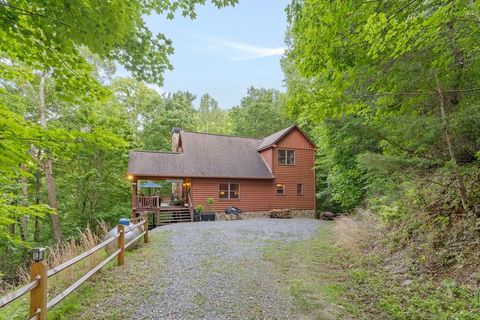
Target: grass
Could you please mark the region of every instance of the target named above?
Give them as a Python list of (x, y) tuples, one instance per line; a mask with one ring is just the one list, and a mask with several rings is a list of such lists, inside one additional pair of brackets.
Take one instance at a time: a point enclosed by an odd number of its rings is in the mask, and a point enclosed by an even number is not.
[[(274, 263), (278, 273), (282, 275), (287, 288), (294, 300), (299, 312), (312, 319), (397, 319), (401, 320), (414, 319), (450, 319), (461, 320), (480, 319), (480, 293), (478, 289), (459, 284), (449, 279), (444, 279), (439, 283), (429, 278), (411, 274), (393, 274), (383, 265), (384, 257), (367, 250), (359, 245), (356, 237), (361, 237), (362, 226), (355, 225), (350, 221), (346, 224), (341, 221), (329, 224), (323, 228), (311, 239), (285, 244), (275, 242), (265, 249), (264, 258)], [(355, 229), (348, 232), (349, 224), (353, 224)]]
[[(154, 298), (163, 289), (159, 287), (152, 287), (151, 282), (159, 283), (158, 278), (165, 273), (167, 266), (166, 255), (169, 245), (170, 232), (158, 232), (149, 234), (149, 244), (145, 245), (141, 243), (137, 250), (127, 251), (124, 267), (117, 267), (115, 259), (73, 293), (49, 311), (48, 320), (87, 319), (126, 319), (132, 315), (138, 305)], [(11, 305), (1, 309), (0, 320), (14, 320), (26, 318), (28, 303), (26, 298), (15, 302)], [(74, 280), (70, 284), (83, 274), (77, 273), (67, 275)], [(55, 288), (59, 288), (59, 283), (67, 287), (62, 277), (61, 281), (54, 284)], [(141, 291), (141, 299), (137, 298)]]

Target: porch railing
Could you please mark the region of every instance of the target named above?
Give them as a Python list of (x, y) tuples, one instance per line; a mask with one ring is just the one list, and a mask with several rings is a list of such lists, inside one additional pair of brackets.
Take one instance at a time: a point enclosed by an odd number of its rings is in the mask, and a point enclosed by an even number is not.
[(161, 200), (159, 196), (138, 196), (137, 199), (137, 207), (140, 208), (159, 208), (160, 206), (160, 202)]

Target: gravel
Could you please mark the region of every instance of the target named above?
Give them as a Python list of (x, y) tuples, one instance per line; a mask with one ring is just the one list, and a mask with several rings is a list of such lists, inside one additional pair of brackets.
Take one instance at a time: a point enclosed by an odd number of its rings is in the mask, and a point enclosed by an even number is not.
[(173, 224), (158, 228), (152, 232), (171, 232), (166, 273), (158, 277), (157, 283), (152, 283), (153, 296), (145, 300), (135, 312), (132, 319), (294, 319), (302, 317), (294, 313), (293, 299), (277, 276), (273, 265), (262, 258), (264, 246), (273, 244), (277, 241), (287, 242), (309, 238), (322, 224), (322, 221), (309, 219), (291, 219), (287, 220), (265, 219), (252, 219), (239, 221), (225, 221)]

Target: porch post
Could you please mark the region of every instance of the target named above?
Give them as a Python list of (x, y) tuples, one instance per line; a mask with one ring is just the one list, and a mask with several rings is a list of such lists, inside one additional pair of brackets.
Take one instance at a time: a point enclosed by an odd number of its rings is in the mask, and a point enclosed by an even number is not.
[(134, 177), (131, 185), (132, 199), (131, 197), (132, 205), (132, 219), (136, 218), (135, 210), (137, 206), (137, 179), (138, 178)]

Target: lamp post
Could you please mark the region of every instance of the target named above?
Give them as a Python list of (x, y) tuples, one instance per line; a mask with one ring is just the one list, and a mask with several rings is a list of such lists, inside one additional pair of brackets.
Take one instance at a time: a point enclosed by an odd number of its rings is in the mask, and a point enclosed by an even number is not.
[(32, 251), (32, 260), (35, 261), (31, 264), (30, 271), (31, 281), (38, 281), (38, 285), (30, 292), (30, 304), (29, 313), (31, 317), (37, 314), (37, 319), (42, 320), (46, 320), (47, 316), (47, 277), (48, 266), (44, 259), (45, 259), (45, 248), (34, 248)]
[(33, 248), (32, 251), (32, 260), (36, 262), (43, 261), (44, 259), (45, 248), (38, 247), (40, 248)]

